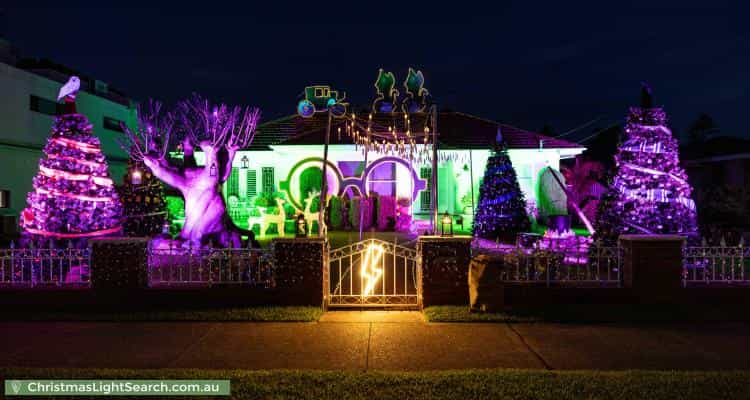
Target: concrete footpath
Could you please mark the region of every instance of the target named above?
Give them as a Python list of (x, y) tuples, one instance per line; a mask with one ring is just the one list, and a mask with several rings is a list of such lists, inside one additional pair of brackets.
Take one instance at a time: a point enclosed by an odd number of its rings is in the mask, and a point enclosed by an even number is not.
[(536, 323), (530, 324), (481, 323), (425, 323), (420, 312), (329, 312), (317, 323), (169, 322), (6, 322), (0, 323), (0, 366), (31, 367), (180, 368), (196, 368), (382, 370), (423, 370), (477, 368), (598, 369), (750, 369), (750, 353), (746, 348), (750, 334), (750, 324), (732, 323), (689, 325), (629, 325), (609, 324), (589, 325)]

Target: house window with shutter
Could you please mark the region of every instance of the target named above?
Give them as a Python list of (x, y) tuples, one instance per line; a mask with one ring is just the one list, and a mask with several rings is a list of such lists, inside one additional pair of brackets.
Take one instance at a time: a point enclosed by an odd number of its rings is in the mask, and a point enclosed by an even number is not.
[(430, 167), (422, 167), (420, 170), (420, 178), (424, 179), (427, 181), (425, 190), (420, 192), (420, 211), (431, 211), (431, 195), (432, 175)]
[(233, 167), (230, 174), (229, 178), (227, 182), (227, 196), (233, 196), (231, 195), (238, 196), (239, 194), (239, 168)]
[(275, 192), (274, 169), (273, 167), (262, 167), (262, 192), (267, 193), (271, 193)]
[(246, 181), (247, 187), (247, 197), (249, 198), (253, 197), (257, 195), (257, 171), (253, 169), (250, 169), (246, 171), (247, 173)]

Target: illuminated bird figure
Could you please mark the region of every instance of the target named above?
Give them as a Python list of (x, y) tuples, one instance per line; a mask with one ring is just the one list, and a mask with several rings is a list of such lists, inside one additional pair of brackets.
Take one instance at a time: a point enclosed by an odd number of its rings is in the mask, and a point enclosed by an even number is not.
[(76, 76), (71, 76), (66, 84), (62, 86), (57, 97), (57, 102), (64, 99), (65, 103), (65, 114), (77, 114), (75, 102), (77, 93), (80, 89), (80, 79)]
[(78, 91), (80, 90), (80, 79), (76, 76), (71, 76), (67, 83), (61, 87), (58, 95), (57, 100), (58, 101), (62, 100), (63, 98), (70, 97), (74, 100)]

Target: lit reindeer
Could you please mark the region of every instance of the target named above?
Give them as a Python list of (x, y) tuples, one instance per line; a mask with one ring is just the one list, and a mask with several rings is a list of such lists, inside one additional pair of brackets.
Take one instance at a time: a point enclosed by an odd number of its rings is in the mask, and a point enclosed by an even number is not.
[[(319, 222), (320, 212), (321, 206), (318, 207), (318, 211), (314, 213), (310, 211), (313, 199), (320, 197), (320, 191), (314, 189), (309, 192), (308, 197), (303, 200), (305, 207), (303, 212), (307, 225), (308, 231), (308, 235), (310, 235), (312, 230), (312, 222)], [(328, 230), (324, 222), (322, 227), (319, 227), (319, 231), (324, 233)], [(327, 195), (326, 200), (326, 205), (323, 207), (327, 207), (330, 199)]]
[(261, 216), (252, 216), (248, 218), (248, 229), (251, 230), (254, 225), (257, 224), (260, 226), (259, 236), (265, 236), (267, 230), (271, 224), (276, 224), (279, 236), (284, 237), (284, 225), (286, 218), (286, 212), (283, 206), (285, 202), (282, 198), (275, 198), (279, 212), (278, 214), (267, 214), (267, 207), (258, 207)]

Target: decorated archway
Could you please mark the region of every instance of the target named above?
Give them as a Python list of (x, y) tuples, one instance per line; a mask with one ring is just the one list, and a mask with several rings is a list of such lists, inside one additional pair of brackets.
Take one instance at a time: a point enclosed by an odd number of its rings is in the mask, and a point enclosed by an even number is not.
[[(301, 160), (293, 166), (288, 175), (286, 180), (280, 182), (280, 189), (285, 192), (289, 201), (298, 209), (304, 209), (303, 201), (305, 194), (300, 192), (300, 184), (303, 176), (303, 172), (311, 168), (317, 168), (322, 171), (323, 162), (323, 158), (317, 157), (312, 157)], [(329, 195), (338, 195), (341, 191), (343, 187), (343, 178), (339, 168), (330, 161), (327, 161), (327, 167), (326, 171), (327, 179), (327, 191)]]

